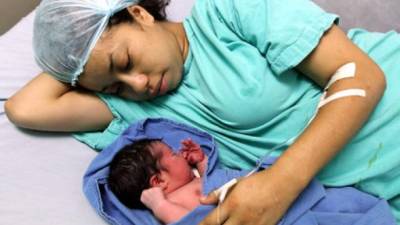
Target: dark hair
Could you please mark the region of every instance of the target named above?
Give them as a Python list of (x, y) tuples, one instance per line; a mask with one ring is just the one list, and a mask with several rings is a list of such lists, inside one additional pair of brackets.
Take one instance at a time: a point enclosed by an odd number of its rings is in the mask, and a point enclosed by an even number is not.
[(111, 162), (108, 180), (108, 184), (111, 190), (114, 194), (123, 204), (129, 208), (136, 208), (141, 209), (146, 208), (140, 200), (140, 197), (143, 190), (150, 187), (150, 177), (159, 171), (157, 167), (157, 161), (150, 152), (150, 145), (153, 140), (142, 140), (126, 146), (117, 153)]
[[(142, 0), (137, 4), (139, 5), (146, 9), (155, 19), (156, 20), (161, 21), (165, 21), (166, 19), (166, 10), (165, 12), (166, 7), (170, 2), (170, 0)], [(109, 23), (110, 26), (124, 22), (132, 22), (132, 18), (127, 10), (128, 9), (124, 9), (112, 16)]]

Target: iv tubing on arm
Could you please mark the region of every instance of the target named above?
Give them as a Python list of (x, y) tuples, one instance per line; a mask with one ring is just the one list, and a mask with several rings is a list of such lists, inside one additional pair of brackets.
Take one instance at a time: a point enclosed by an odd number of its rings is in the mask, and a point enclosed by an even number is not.
[[(308, 180), (315, 176), (320, 169), (329, 162), (361, 127), (380, 99), (383, 93), (385, 86), (385, 82), (383, 73), (377, 65), (365, 54), (351, 43), (345, 36), (341, 30), (334, 26), (321, 41), (320, 46), (304, 61), (297, 68), (323, 87), (327, 80), (331, 80), (330, 76), (326, 77), (315, 75), (318, 74), (325, 74), (335, 64), (339, 64), (341, 60), (346, 63), (352, 62), (356, 65), (355, 72), (355, 76), (351, 78), (339, 80), (331, 84), (325, 85), (329, 88), (323, 98), (327, 100), (336, 94), (349, 89), (358, 89), (364, 91), (366, 97), (360, 97), (356, 96), (343, 98), (339, 100), (331, 102), (323, 107), (322, 105), (314, 119), (309, 126), (291, 147), (287, 151), (288, 158), (293, 157), (290, 164), (299, 167), (296, 173), (308, 175)], [(325, 61), (333, 61), (328, 65), (324, 65)], [(343, 40), (335, 36), (344, 36)], [(295, 161), (300, 159), (306, 161)], [(335, 34), (333, 36), (329, 35), (331, 33)], [(333, 43), (330, 48), (329, 43)], [(279, 159), (277, 163), (281, 163)]]
[[(326, 98), (327, 91), (332, 84), (339, 80), (347, 78), (351, 78), (355, 76), (356, 68), (356, 64), (353, 62), (346, 64), (339, 68), (331, 78), (324, 90), (324, 92), (321, 98), (314, 116), (309, 120), (308, 125), (314, 118), (319, 109), (330, 102), (345, 97), (356, 96), (365, 97), (366, 95), (365, 90), (361, 89), (348, 89), (337, 92)], [(238, 181), (236, 178), (231, 180), (221, 187), (217, 189), (214, 193), (218, 198), (218, 202), (219, 204), (223, 202), (229, 189), (235, 185)], [(258, 171), (264, 158), (265, 159), (268, 157), (272, 151), (278, 148), (275, 147), (267, 151), (269, 152), (260, 158), (258, 165), (251, 171), (245, 176), (249, 176)], [(284, 142), (283, 144), (289, 144), (298, 137), (293, 137)], [(277, 146), (279, 147), (282, 145), (280, 144)]]
[[(322, 37), (319, 44), (304, 61), (295, 68), (307, 76), (322, 88), (326, 86), (331, 77), (339, 67), (353, 61), (357, 66), (355, 77), (341, 80), (332, 84), (327, 93), (327, 97), (337, 92), (348, 89), (364, 89), (367, 97), (352, 96), (331, 102), (320, 109), (314, 119), (305, 130), (297, 139), (268, 170), (264, 170), (240, 180), (229, 193), (220, 207), (221, 216), (220, 221), (228, 221), (232, 224), (253, 224), (257, 221), (261, 224), (276, 224), (291, 204), (312, 179), (345, 145), (361, 127), (380, 99), (384, 91), (386, 83), (383, 72), (371, 59), (349, 40), (345, 34), (334, 24)], [(200, 225), (215, 225), (218, 212), (214, 209)], [(218, 197), (214, 194), (200, 200), (205, 204), (218, 202)]]

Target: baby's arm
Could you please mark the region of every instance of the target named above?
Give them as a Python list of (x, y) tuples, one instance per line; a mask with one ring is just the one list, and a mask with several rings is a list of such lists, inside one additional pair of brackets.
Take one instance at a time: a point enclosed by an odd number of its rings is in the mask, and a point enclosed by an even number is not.
[(184, 216), (189, 213), (190, 210), (182, 206), (172, 202), (165, 198), (165, 195), (160, 187), (153, 187), (143, 191), (141, 196), (141, 200), (145, 206), (152, 210), (155, 216), (165, 224), (173, 223), (179, 220)]
[(187, 139), (182, 141), (182, 147), (181, 152), (184, 158), (188, 161), (190, 165), (195, 166), (198, 170), (201, 176), (205, 173), (207, 165), (208, 158), (207, 157), (204, 153), (199, 144), (198, 144), (190, 139)]

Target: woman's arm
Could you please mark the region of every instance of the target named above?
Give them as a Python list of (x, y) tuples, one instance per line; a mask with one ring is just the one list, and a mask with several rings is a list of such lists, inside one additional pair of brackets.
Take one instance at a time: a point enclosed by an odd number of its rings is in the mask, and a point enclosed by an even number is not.
[[(349, 40), (346, 36), (337, 26), (333, 26), (330, 30), (325, 33), (316, 49), (296, 68), (324, 88), (328, 81), (338, 68), (349, 62), (355, 62), (356, 68), (355, 77), (338, 81), (332, 85), (327, 96), (340, 90), (352, 88), (364, 89), (367, 97), (347, 97), (331, 102), (320, 109), (315, 118), (295, 143), (288, 148), (270, 169), (255, 174), (240, 181), (233, 189), (220, 207), (220, 213), (213, 211), (200, 225), (225, 224), (220, 221), (233, 225), (239, 224), (243, 225), (258, 224), (269, 225), (276, 224), (289, 207), (310, 181), (345, 145), (356, 133), (367, 119), (382, 95), (386, 85), (383, 72), (371, 59)], [(202, 200), (203, 203), (215, 203), (218, 199), (213, 195), (209, 195), (208, 198)]]
[(386, 86), (385, 77), (383, 72), (377, 64), (348, 39), (346, 35), (335, 24), (325, 35), (316, 49), (298, 67), (299, 70), (317, 83), (323, 88), (327, 83), (334, 72), (343, 65), (350, 62), (354, 62), (356, 66), (355, 77), (341, 80), (334, 83), (329, 90), (327, 96), (342, 90), (355, 88), (359, 89), (363, 89), (367, 92), (365, 97), (347, 97), (336, 100), (322, 107), (318, 113), (314, 120), (300, 138), (288, 150), (284, 160), (279, 163), (289, 164), (285, 160), (290, 160), (294, 171), (302, 172), (308, 181), (318, 173), (318, 171), (323, 167), (336, 155), (357, 132), (368, 118), (382, 96)]
[(73, 89), (68, 85), (57, 81), (48, 74), (42, 73), (37, 76), (9, 99), (5, 104), (5, 110), (7, 115), (11, 122), (21, 127), (38, 130), (53, 131), (83, 131), (104, 129), (112, 119), (112, 115), (105, 103), (92, 93)]

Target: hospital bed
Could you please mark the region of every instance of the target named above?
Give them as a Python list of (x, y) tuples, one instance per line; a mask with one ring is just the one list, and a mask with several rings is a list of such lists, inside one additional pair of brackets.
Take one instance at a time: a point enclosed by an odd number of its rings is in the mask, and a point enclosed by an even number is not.
[[(0, 100), (0, 224), (5, 225), (39, 224), (44, 225), (67, 225), (106, 224), (103, 220), (98, 217), (87, 202), (81, 191), (82, 181), (82, 176), (89, 163), (97, 153), (88, 147), (72, 138), (69, 134), (61, 133), (47, 133), (31, 131), (17, 128), (8, 121), (4, 113), (4, 101)], [(31, 46), (32, 26), (34, 10), (12, 28), (0, 37), (0, 99), (6, 99), (40, 71), (34, 60)], [(316, 3), (327, 10), (341, 15), (341, 27), (346, 30), (351, 27), (361, 27), (374, 31), (385, 32), (392, 29), (400, 31), (400, 0), (315, 0)], [(172, 0), (167, 12), (171, 20), (179, 21), (189, 12), (194, 0)]]

